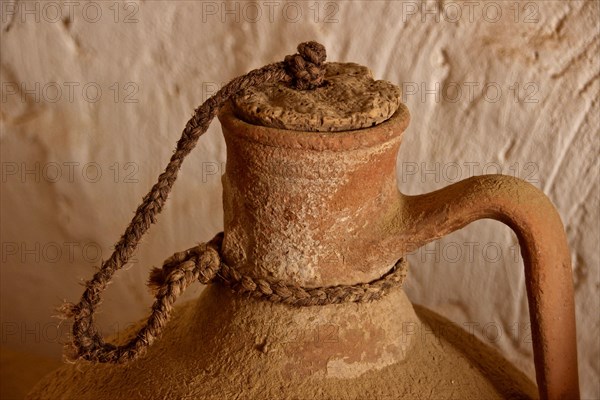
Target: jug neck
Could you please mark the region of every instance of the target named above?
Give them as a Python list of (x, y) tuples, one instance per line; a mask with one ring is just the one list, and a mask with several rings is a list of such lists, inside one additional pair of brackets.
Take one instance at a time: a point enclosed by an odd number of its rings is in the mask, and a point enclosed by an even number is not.
[(396, 215), (400, 203), (396, 180), (396, 160), (402, 134), (409, 122), (408, 110), (403, 106), (388, 120), (371, 128), (339, 132), (306, 132), (278, 129), (249, 124), (236, 117), (228, 104), (221, 111), (219, 116), (227, 146), (227, 164), (223, 178), (224, 228), (223, 255), (226, 262), (246, 274), (256, 277), (279, 280), (308, 287), (328, 286), (366, 282), (376, 279), (391, 268), (397, 259), (384, 248), (381, 238), (390, 216)]

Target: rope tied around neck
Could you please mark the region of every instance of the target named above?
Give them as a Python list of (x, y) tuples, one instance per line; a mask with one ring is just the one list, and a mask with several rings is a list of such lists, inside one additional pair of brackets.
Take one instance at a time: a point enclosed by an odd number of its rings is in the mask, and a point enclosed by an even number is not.
[(353, 285), (341, 285), (328, 287), (306, 288), (296, 285), (289, 285), (282, 282), (250, 277), (241, 274), (235, 269), (225, 264), (219, 256), (223, 237), (222, 231), (209, 242), (175, 254), (165, 261), (162, 268), (154, 268), (149, 279), (149, 285), (157, 295), (161, 296), (168, 286), (183, 279), (186, 274), (190, 273), (189, 277), (197, 280), (204, 284), (218, 281), (228, 286), (235, 292), (277, 303), (282, 303), (295, 306), (311, 306), (352, 302), (360, 303), (379, 299), (392, 287), (403, 282), (407, 272), (407, 263), (403, 258), (389, 271), (380, 278), (369, 283)]
[[(161, 268), (154, 268), (151, 273), (148, 284), (155, 295), (155, 300), (151, 314), (145, 324), (127, 344), (118, 346), (102, 342), (94, 342), (94, 338), (83, 335), (78, 336), (87, 345), (84, 350), (73, 342), (68, 345), (66, 353), (68, 359), (75, 361), (80, 359), (100, 363), (127, 363), (143, 355), (147, 349), (161, 334), (168, 322), (175, 302), (188, 286), (197, 281), (203, 284), (217, 282), (230, 287), (233, 292), (250, 297), (299, 307), (346, 303), (350, 302), (359, 303), (368, 302), (380, 299), (392, 288), (401, 284), (405, 279), (407, 272), (407, 262), (403, 259), (397, 262), (392, 269), (378, 279), (368, 283), (353, 285), (341, 285), (329, 287), (309, 288), (245, 276), (223, 262), (220, 256), (220, 252), (223, 236), (222, 232), (208, 242), (174, 254), (166, 260)], [(73, 304), (65, 303), (62, 310), (66, 317), (73, 317)]]
[(253, 297), (265, 298), (271, 301), (301, 306), (339, 303), (349, 301), (360, 302), (369, 301), (379, 298), (393, 285), (403, 280), (406, 269), (402, 262), (380, 279), (369, 284), (310, 289), (242, 276), (234, 269), (221, 262), (220, 251), (222, 235), (218, 235), (209, 242), (176, 254), (166, 260), (161, 269), (154, 269), (150, 278), (150, 286), (155, 289), (155, 301), (146, 323), (129, 342), (121, 346), (105, 342), (94, 322), (94, 315), (101, 300), (101, 295), (111, 281), (113, 274), (129, 261), (144, 234), (156, 220), (164, 205), (176, 179), (184, 159), (195, 147), (200, 136), (205, 133), (221, 106), (233, 95), (245, 88), (269, 82), (284, 82), (299, 90), (314, 89), (324, 83), (326, 51), (318, 42), (306, 42), (298, 45), (298, 54), (286, 56), (283, 62), (273, 63), (234, 79), (196, 109), (193, 115), (186, 125), (167, 166), (137, 209), (133, 218), (108, 258), (90, 280), (85, 283), (85, 290), (77, 304), (66, 302), (59, 308), (62, 318), (73, 318), (72, 337), (66, 348), (67, 359), (71, 361), (84, 360), (103, 363), (125, 363), (141, 356), (160, 334), (167, 323), (175, 301), (191, 283), (197, 280), (204, 284), (218, 280), (230, 286), (235, 291), (249, 294)]

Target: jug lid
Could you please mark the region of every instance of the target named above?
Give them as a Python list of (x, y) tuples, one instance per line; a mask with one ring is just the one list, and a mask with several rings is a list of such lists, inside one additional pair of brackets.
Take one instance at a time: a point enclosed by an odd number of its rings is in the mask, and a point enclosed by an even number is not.
[(389, 119), (397, 110), (400, 104), (400, 88), (387, 81), (373, 79), (371, 71), (366, 67), (353, 63), (344, 63), (330, 62), (325, 65), (325, 83), (320, 87), (310, 90), (297, 90), (282, 82), (264, 84), (246, 88), (232, 98), (231, 105), (236, 116), (246, 122), (256, 125), (299, 131), (332, 132), (351, 130), (375, 126)]

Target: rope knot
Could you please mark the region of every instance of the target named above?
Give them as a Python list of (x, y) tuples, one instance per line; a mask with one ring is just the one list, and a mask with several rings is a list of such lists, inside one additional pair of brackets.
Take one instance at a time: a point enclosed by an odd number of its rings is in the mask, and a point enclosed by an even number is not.
[(195, 247), (182, 252), (176, 253), (165, 261), (161, 268), (154, 268), (151, 272), (148, 285), (153, 293), (157, 294), (167, 289), (169, 285), (180, 284), (188, 285), (192, 279), (198, 279), (199, 282), (206, 284), (212, 281), (221, 267), (221, 260), (219, 252), (222, 235), (218, 235), (210, 243), (203, 243)]
[(300, 43), (297, 48), (298, 53), (293, 55), (289, 55), (285, 57), (284, 62), (287, 73), (292, 77), (292, 85), (299, 90), (313, 89), (322, 85), (324, 81), (325, 70), (324, 65), (326, 57), (326, 51), (323, 45), (313, 41)]
[(203, 284), (207, 284), (213, 280), (216, 276), (221, 267), (221, 258), (217, 249), (209, 244), (206, 244), (198, 256), (197, 261), (198, 277), (198, 281)]

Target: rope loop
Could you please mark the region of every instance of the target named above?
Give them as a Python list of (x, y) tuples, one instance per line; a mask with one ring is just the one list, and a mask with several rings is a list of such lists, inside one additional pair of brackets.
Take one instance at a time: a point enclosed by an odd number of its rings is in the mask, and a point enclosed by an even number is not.
[(85, 289), (78, 304), (65, 302), (59, 309), (62, 317), (74, 319), (71, 342), (67, 344), (66, 355), (69, 361), (85, 360), (103, 363), (125, 363), (141, 356), (160, 334), (168, 321), (175, 302), (190, 284), (196, 281), (205, 284), (218, 280), (228, 285), (235, 291), (276, 302), (300, 306), (328, 304), (350, 301), (370, 301), (379, 297), (395, 282), (401, 281), (404, 269), (398, 269), (366, 287), (360, 286), (310, 289), (243, 276), (239, 272), (223, 263), (219, 254), (223, 235), (218, 235), (209, 242), (175, 254), (165, 261), (162, 268), (151, 271), (149, 284), (155, 293), (155, 300), (146, 323), (129, 342), (121, 346), (106, 343), (96, 327), (94, 319), (96, 310), (101, 301), (103, 292), (111, 281), (113, 274), (127, 264), (142, 238), (162, 210), (175, 182), (184, 159), (195, 147), (200, 136), (205, 133), (221, 106), (242, 89), (270, 82), (286, 82), (299, 90), (314, 89), (324, 83), (326, 51), (322, 45), (316, 42), (305, 42), (298, 45), (298, 54), (285, 57), (284, 61), (267, 65), (234, 79), (196, 109), (183, 131), (169, 162), (150, 191), (145, 195), (132, 220), (115, 246), (112, 254), (85, 285)]

